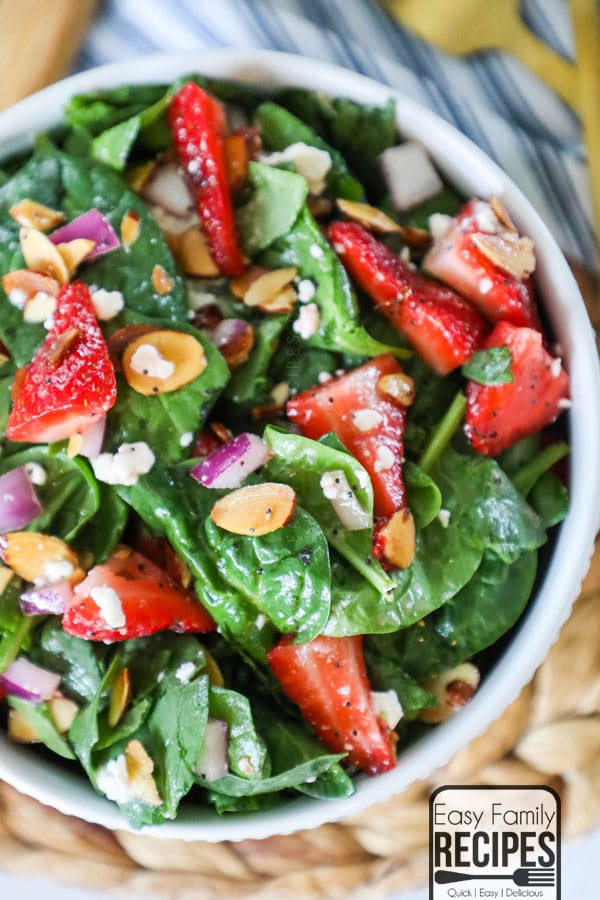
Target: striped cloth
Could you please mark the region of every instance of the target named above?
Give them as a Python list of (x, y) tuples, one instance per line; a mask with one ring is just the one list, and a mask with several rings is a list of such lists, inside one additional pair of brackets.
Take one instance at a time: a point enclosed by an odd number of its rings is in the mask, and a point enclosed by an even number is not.
[[(593, 267), (596, 263), (591, 203), (580, 124), (576, 115), (542, 82), (511, 56), (494, 50), (459, 59), (438, 51), (400, 26), (375, 0), (143, 0), (105, 0), (78, 59), (78, 69), (158, 51), (177, 51), (209, 46), (258, 47), (298, 53), (346, 66), (396, 88), (449, 120), (499, 163), (531, 199), (569, 257)], [(523, 0), (522, 14), (529, 28), (567, 58), (573, 56), (573, 40), (566, 0)]]

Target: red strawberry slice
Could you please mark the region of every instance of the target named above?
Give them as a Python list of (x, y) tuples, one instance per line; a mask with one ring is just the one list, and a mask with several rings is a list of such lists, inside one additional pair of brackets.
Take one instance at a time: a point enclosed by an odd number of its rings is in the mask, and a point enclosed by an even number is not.
[(123, 548), (114, 553), (106, 562), (91, 569), (84, 580), (74, 587), (73, 602), (63, 615), (62, 626), (67, 633), (89, 640), (113, 642), (150, 635), (168, 629), (181, 633), (214, 631), (214, 622), (208, 613), (188, 591), (172, 580), (166, 572), (140, 554)]
[(394, 401), (381, 389), (380, 382), (384, 376), (405, 377), (397, 360), (390, 354), (384, 354), (319, 386), (308, 389), (293, 397), (287, 404), (287, 416), (300, 428), (303, 435), (315, 440), (330, 432), (335, 432), (345, 446), (367, 470), (373, 484), (375, 516), (388, 518), (405, 504), (405, 494), (402, 474), (403, 442), (406, 408)]
[(512, 354), (512, 382), (499, 385), (483, 385), (469, 380), (467, 387), (467, 407), (465, 431), (474, 449), (488, 456), (495, 456), (522, 438), (536, 433), (555, 420), (563, 408), (568, 405), (569, 379), (558, 358), (553, 358), (543, 346), (541, 334), (534, 329), (516, 326), (508, 322), (499, 322), (485, 342), (485, 348), (508, 346)]
[(344, 265), (351, 276), (374, 302), (377, 309), (388, 318), (420, 356), (440, 375), (444, 375), (466, 362), (481, 343), (485, 326), (479, 314), (462, 298), (449, 289), (415, 271), (395, 253), (355, 222), (341, 221), (330, 225), (329, 236)]
[(225, 141), (227, 130), (225, 115), (222, 106), (194, 82), (187, 82), (175, 95), (170, 104), (168, 116), (176, 154), (182, 167), (208, 242), (211, 254), (217, 266), (224, 275), (233, 276), (240, 275), (246, 265), (239, 244), (229, 185)]
[(361, 636), (336, 638), (320, 636), (309, 643), (293, 644), (287, 636), (269, 652), (268, 658), (273, 672), (279, 681), (285, 694), (300, 707), (303, 715), (325, 745), (334, 753), (347, 753), (350, 762), (370, 774), (379, 774), (395, 767), (395, 758), (389, 731), (376, 717), (372, 707), (370, 689), (363, 658)]
[(92, 426), (98, 417), (104, 414), (114, 405), (116, 398), (116, 383), (113, 365), (110, 361), (106, 344), (96, 319), (87, 285), (77, 281), (60, 288), (58, 295), (53, 327), (26, 370), (8, 420), (6, 435), (10, 440), (37, 443), (50, 443), (66, 439), (76, 433), (82, 433)]
[(488, 203), (478, 200), (471, 200), (462, 209), (444, 233), (436, 239), (423, 261), (423, 268), (453, 288), (470, 301), (492, 323), (504, 320), (515, 324), (539, 329), (540, 325), (530, 278), (519, 278), (496, 265), (473, 243), (472, 236), (477, 233), (490, 234), (496, 229), (501, 235), (506, 232)]

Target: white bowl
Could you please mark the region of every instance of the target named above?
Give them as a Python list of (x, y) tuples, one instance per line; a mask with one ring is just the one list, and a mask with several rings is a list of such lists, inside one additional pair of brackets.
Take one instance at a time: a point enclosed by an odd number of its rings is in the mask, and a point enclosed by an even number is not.
[[(472, 143), (439, 117), (389, 88), (340, 67), (282, 53), (220, 49), (149, 57), (102, 67), (72, 77), (42, 91), (0, 115), (0, 159), (31, 144), (34, 135), (59, 123), (65, 102), (72, 94), (124, 84), (169, 82), (178, 75), (196, 71), (212, 76), (276, 85), (296, 85), (369, 103), (382, 103), (392, 96), (397, 102), (397, 123), (402, 134), (423, 143), (444, 175), (466, 195), (500, 196), (522, 231), (534, 239), (538, 261), (537, 286), (570, 372), (573, 405), (568, 418), (571, 453), (570, 511), (560, 530), (549, 566), (520, 629), (472, 701), (462, 712), (402, 754), (395, 770), (375, 778), (359, 777), (353, 798), (323, 802), (302, 797), (272, 811), (224, 816), (184, 803), (176, 821), (145, 830), (158, 837), (214, 841), (260, 838), (312, 827), (356, 813), (375, 802), (388, 798), (447, 762), (450, 756), (482, 732), (516, 696), (545, 656), (570, 611), (588, 567), (600, 516), (600, 372), (593, 332), (575, 280), (558, 246), (534, 209), (509, 178)], [(112, 828), (130, 828), (115, 806), (95, 793), (83, 777), (45, 761), (0, 735), (0, 777), (19, 790), (57, 809)]]

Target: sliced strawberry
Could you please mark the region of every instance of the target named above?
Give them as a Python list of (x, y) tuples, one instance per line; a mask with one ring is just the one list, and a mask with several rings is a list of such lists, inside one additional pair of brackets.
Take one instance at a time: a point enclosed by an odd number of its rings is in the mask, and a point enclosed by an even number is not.
[(63, 613), (62, 628), (70, 634), (89, 640), (111, 642), (150, 635), (167, 629), (181, 633), (213, 631), (215, 627), (212, 618), (190, 593), (170, 578), (166, 572), (140, 554), (124, 548), (115, 552), (106, 562), (91, 569), (84, 580), (75, 586), (73, 604)]
[(357, 223), (342, 221), (330, 225), (329, 236), (344, 265), (352, 277), (374, 302), (377, 309), (388, 318), (416, 351), (437, 373), (443, 375), (467, 361), (480, 344), (485, 328), (483, 321), (477, 312), (463, 299), (449, 289), (415, 271), (396, 254)]
[(308, 389), (293, 397), (287, 404), (287, 415), (301, 430), (303, 435), (315, 440), (330, 432), (335, 432), (345, 446), (367, 470), (373, 484), (375, 516), (389, 518), (398, 509), (404, 506), (405, 496), (402, 473), (403, 441), (406, 413), (406, 408), (390, 399), (390, 394), (384, 393), (379, 384), (384, 375), (402, 375), (402, 369), (392, 354), (384, 354), (319, 386)]
[(473, 243), (472, 236), (477, 233), (507, 235), (506, 230), (488, 203), (478, 200), (471, 200), (462, 209), (442, 235), (437, 237), (423, 261), (423, 267), (469, 300), (492, 324), (503, 319), (514, 324), (540, 329), (530, 277), (519, 278), (498, 266)]
[(512, 354), (512, 382), (499, 385), (483, 385), (472, 381), (468, 381), (467, 394), (466, 433), (475, 450), (493, 457), (524, 437), (534, 434), (554, 421), (565, 406), (569, 391), (569, 379), (558, 358), (552, 357), (543, 346), (541, 334), (534, 329), (516, 326), (507, 322), (499, 322), (485, 342), (485, 348), (508, 346)]
[(395, 767), (395, 757), (389, 732), (376, 717), (372, 707), (370, 689), (363, 657), (361, 636), (336, 638), (321, 636), (306, 644), (293, 644), (287, 635), (268, 654), (269, 663), (285, 694), (298, 705), (307, 722), (313, 727), (324, 744), (335, 753), (347, 753), (350, 762), (370, 774), (379, 774)]
[(81, 282), (76, 281), (61, 288), (58, 294), (53, 326), (28, 367), (18, 388), (6, 429), (6, 435), (10, 440), (37, 443), (50, 443), (66, 439), (77, 432), (82, 433), (89, 428), (114, 405), (116, 398), (116, 383), (114, 369), (109, 357), (107, 347), (95, 316), (88, 287)]
[(222, 106), (194, 82), (187, 82), (175, 95), (170, 104), (168, 116), (176, 154), (185, 174), (214, 261), (224, 275), (232, 276), (241, 275), (245, 265), (238, 238), (230, 192), (225, 145), (227, 131), (225, 115)]

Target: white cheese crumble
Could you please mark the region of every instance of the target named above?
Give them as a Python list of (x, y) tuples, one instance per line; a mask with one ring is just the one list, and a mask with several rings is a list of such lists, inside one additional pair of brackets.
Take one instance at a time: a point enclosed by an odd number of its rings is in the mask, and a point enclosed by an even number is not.
[(47, 474), (45, 469), (38, 463), (32, 462), (25, 465), (25, 470), (30, 481), (33, 485), (42, 486), (47, 482)]
[(97, 785), (100, 791), (109, 799), (120, 804), (124, 804), (133, 801), (139, 801), (148, 805), (159, 806), (161, 801), (152, 778), (132, 777), (129, 771), (126, 756), (122, 753), (99, 768), (96, 774)]
[(181, 664), (177, 669), (175, 673), (176, 679), (183, 684), (188, 684), (192, 677), (196, 669), (196, 665), (192, 661), (188, 661)]
[(394, 465), (395, 459), (394, 454), (388, 446), (380, 445), (377, 449), (374, 468), (376, 472), (387, 471)]
[(313, 299), (316, 293), (316, 284), (310, 279), (306, 278), (300, 280), (297, 285), (297, 292), (299, 303), (308, 303)]
[(274, 166), (287, 162), (293, 163), (299, 175), (305, 178), (308, 184), (310, 193), (314, 196), (320, 195), (325, 187), (325, 179), (332, 166), (332, 159), (328, 152), (301, 142), (297, 142), (288, 146), (284, 151), (259, 155), (259, 162)]
[(443, 528), (447, 528), (449, 524), (450, 520), (451, 514), (450, 510), (443, 508), (441, 508), (438, 513), (437, 517), (440, 524)]
[(499, 221), (490, 204), (480, 200), (476, 205), (473, 217), (475, 223), (481, 232), (492, 234), (496, 234), (499, 229)]
[(260, 630), (266, 625), (267, 621), (265, 615), (261, 613), (256, 617), (255, 621), (255, 625), (258, 630)]
[(333, 377), (331, 373), (324, 371), (319, 373), (317, 377), (318, 383), (323, 384), (333, 379)]
[(115, 454), (103, 453), (90, 460), (95, 475), (98, 480), (108, 484), (130, 486), (136, 484), (139, 476), (145, 474), (150, 471), (155, 461), (155, 456), (147, 443), (143, 442), (122, 443)]
[(320, 314), (318, 305), (315, 303), (309, 303), (300, 307), (298, 317), (293, 324), (293, 330), (301, 337), (306, 340), (313, 336), (318, 330), (320, 326)]
[(550, 370), (553, 377), (559, 377), (561, 370), (562, 362), (560, 357), (555, 357), (552, 361), (550, 365)]
[(194, 433), (190, 431), (184, 433), (180, 436), (179, 443), (181, 447), (188, 447), (192, 444), (194, 437)]
[(491, 279), (487, 277), (485, 277), (480, 280), (479, 285), (479, 292), (484, 295), (488, 293), (493, 288), (493, 283)]
[(111, 587), (99, 586), (91, 589), (90, 596), (97, 606), (103, 619), (110, 628), (115, 629), (123, 628), (126, 624), (126, 620), (119, 595)]
[(124, 298), (122, 293), (118, 290), (108, 291), (100, 287), (91, 293), (91, 297), (95, 313), (98, 319), (102, 321), (107, 321), (115, 317), (124, 307)]
[(324, 254), (323, 248), (317, 244), (311, 244), (309, 250), (310, 254), (313, 258), (318, 259), (322, 258)]
[(360, 432), (365, 432), (370, 431), (377, 427), (382, 421), (382, 416), (378, 411), (367, 408), (355, 410), (352, 414), (353, 422)]
[(572, 400), (568, 398), (561, 398), (558, 402), (558, 408), (562, 410), (565, 410), (571, 408), (572, 404)]
[(14, 306), (19, 309), (23, 309), (28, 299), (28, 294), (24, 290), (17, 288), (13, 288), (8, 294), (8, 298), (10, 303)]
[(375, 715), (383, 725), (391, 729), (394, 729), (403, 716), (403, 709), (400, 703), (397, 693), (392, 689), (381, 692), (371, 692), (371, 705)]
[(164, 380), (170, 377), (175, 370), (175, 366), (173, 362), (163, 357), (156, 347), (150, 344), (143, 343), (139, 346), (132, 355), (130, 362), (131, 368), (138, 373), (160, 380)]
[(255, 769), (249, 757), (244, 756), (239, 758), (238, 763), (239, 768), (243, 773), (247, 775), (251, 775), (255, 773)]
[(428, 227), (433, 239), (437, 239), (443, 237), (453, 223), (453, 218), (447, 214), (439, 213), (434, 213), (428, 217)]
[(344, 472), (341, 469), (323, 473), (320, 479), (320, 485), (324, 495), (330, 502), (342, 525), (351, 532), (369, 527), (371, 523), (370, 513), (363, 509), (350, 485)]

